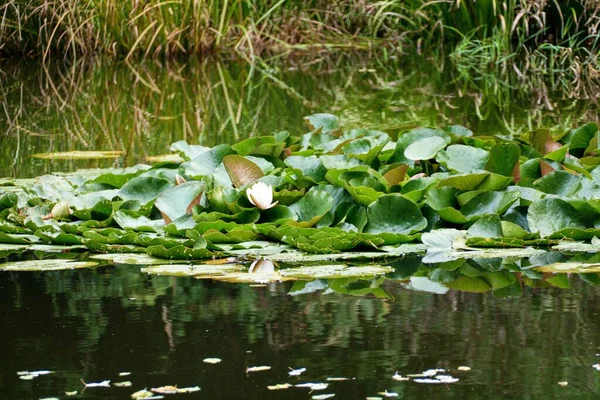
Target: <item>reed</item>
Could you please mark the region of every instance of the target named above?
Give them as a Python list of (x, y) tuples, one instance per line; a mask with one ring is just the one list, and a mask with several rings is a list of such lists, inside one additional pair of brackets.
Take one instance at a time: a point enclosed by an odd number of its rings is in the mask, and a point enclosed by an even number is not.
[(589, 56), (596, 56), (599, 46), (600, 4), (595, 0), (440, 0), (436, 1), (402, 0), (367, 1), (363, 0), (305, 0), (301, 1), (279, 0), (254, 1), (246, 0), (6, 0), (0, 7), (0, 54), (6, 56), (16, 55), (75, 58), (97, 54), (104, 54), (118, 58), (176, 56), (233, 50), (250, 59), (265, 53), (283, 53), (293, 51), (316, 51), (336, 49), (384, 47), (393, 50), (415, 47), (421, 51), (444, 47), (444, 52), (464, 51), (466, 40), (471, 48), (492, 43), (500, 50), (499, 57), (520, 53), (525, 49), (530, 52), (550, 50), (550, 46), (566, 47)]

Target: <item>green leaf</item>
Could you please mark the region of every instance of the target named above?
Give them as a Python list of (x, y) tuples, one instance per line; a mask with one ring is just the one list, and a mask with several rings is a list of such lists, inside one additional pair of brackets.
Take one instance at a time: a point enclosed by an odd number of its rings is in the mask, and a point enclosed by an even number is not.
[(381, 196), (367, 208), (367, 218), (368, 222), (365, 228), (365, 232), (376, 234), (385, 232), (401, 234), (411, 234), (423, 230), (427, 225), (427, 221), (422, 215), (416, 204), (399, 194), (391, 194)]
[(230, 146), (226, 144), (215, 146), (215, 147), (208, 151), (201, 154), (190, 161), (182, 164), (186, 175), (196, 179), (212, 174), (221, 163), (224, 157), (234, 153)]
[(129, 229), (142, 232), (154, 232), (164, 226), (163, 220), (151, 220), (144, 216), (140, 216), (137, 212), (120, 210), (113, 215), (114, 220), (121, 228), (125, 229)]
[(305, 197), (288, 207), (297, 215), (297, 224), (303, 227), (310, 227), (314, 225), (326, 214), (331, 210), (333, 203), (333, 198), (329, 193), (323, 190), (314, 190), (307, 193)]
[(316, 183), (323, 181), (327, 170), (319, 158), (313, 155), (314, 156), (303, 157), (305, 156), (292, 156), (288, 157), (284, 160), (285, 164), (297, 170), (300, 170), (305, 177), (309, 177)]
[(570, 137), (569, 147), (574, 155), (578, 156), (582, 156), (585, 149), (590, 145), (590, 141), (594, 138), (598, 129), (598, 125), (594, 122), (590, 122), (575, 129), (571, 132)]
[(323, 113), (318, 114), (314, 114), (309, 116), (304, 117), (304, 120), (310, 130), (314, 131), (315, 130), (320, 129), (322, 133), (326, 134), (334, 131), (339, 128), (339, 118), (334, 115)]
[(162, 214), (166, 224), (168, 224), (187, 214), (191, 214), (193, 207), (198, 204), (205, 188), (204, 182), (190, 181), (174, 187), (168, 188), (161, 193), (154, 204), (155, 206)]
[(104, 184), (109, 185), (117, 189), (122, 187), (126, 183), (133, 178), (145, 172), (151, 168), (150, 166), (142, 164), (137, 165), (129, 168), (121, 169), (110, 169), (94, 178), (90, 183)]
[(181, 140), (171, 144), (170, 151), (177, 152), (180, 156), (186, 160), (192, 160), (202, 154), (210, 150), (210, 148), (208, 147), (197, 145), (189, 145), (185, 140)]
[(413, 142), (406, 148), (404, 152), (404, 156), (410, 160), (428, 160), (434, 158), (438, 152), (446, 147), (448, 143), (446, 138), (438, 136), (431, 136), (433, 137), (424, 138)]
[(502, 226), (499, 216), (496, 214), (492, 214), (490, 215), (486, 215), (481, 218), (474, 223), (466, 232), (467, 237), (490, 238), (498, 238), (503, 237), (503, 233)]
[(125, 201), (134, 200), (138, 201), (141, 205), (145, 205), (155, 200), (160, 194), (164, 190), (174, 185), (173, 183), (161, 178), (147, 177), (139, 176), (130, 180), (119, 190), (118, 195), (120, 197)]
[(445, 150), (440, 151), (437, 155), (436, 160), (447, 168), (460, 173), (468, 173), (481, 170), (484, 168), (489, 158), (489, 153), (485, 150), (463, 145), (451, 145)]
[(241, 188), (255, 182), (255, 181), (264, 176), (264, 174), (260, 167), (251, 161), (239, 155), (228, 155), (223, 158), (223, 164), (233, 184), (237, 188)]
[(485, 166), (485, 169), (493, 173), (509, 177), (512, 177), (514, 168), (518, 163), (521, 152), (520, 148), (517, 144), (510, 142), (506, 142), (502, 143), (498, 143), (491, 148), (489, 152), (489, 158)]
[(272, 136), (262, 136), (260, 137), (254, 137), (243, 140), (231, 146), (234, 151), (240, 155), (245, 156), (253, 155), (265, 157), (278, 158), (286, 145), (286, 141), (278, 141), (276, 137)]
[(417, 128), (400, 135), (396, 143), (396, 147), (392, 156), (388, 161), (390, 163), (400, 162), (401, 163), (409, 163), (412, 161), (405, 157), (405, 151), (410, 144), (422, 139), (434, 137), (442, 137), (448, 144), (451, 142), (451, 138), (449, 134), (443, 131), (429, 128)]
[(563, 200), (555, 198), (544, 198), (533, 203), (529, 208), (527, 218), (531, 231), (540, 233), (541, 237), (546, 237), (560, 230), (568, 228), (580, 228), (584, 229), (586, 227), (585, 222), (575, 208)]
[(534, 188), (546, 193), (564, 196), (573, 196), (581, 187), (581, 177), (572, 174), (567, 171), (560, 170), (554, 171), (544, 176), (533, 182)]

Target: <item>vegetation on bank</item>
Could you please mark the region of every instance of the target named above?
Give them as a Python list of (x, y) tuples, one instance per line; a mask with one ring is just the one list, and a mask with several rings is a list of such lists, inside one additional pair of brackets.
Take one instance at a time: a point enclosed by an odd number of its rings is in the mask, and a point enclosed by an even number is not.
[(519, 53), (530, 55), (537, 52), (552, 55), (553, 59), (595, 56), (598, 49), (598, 33), (600, 5), (595, 0), (510, 0), (506, 1), (488, 0), (446, 0), (429, 2), (414, 0), (362, 1), (329, 1), (317, 0), (296, 2), (283, 0), (252, 1), (246, 0), (153, 0), (149, 1), (83, 0), (9, 0), (0, 6), (0, 51), (3, 55), (54, 56), (78, 57), (82, 55), (103, 54), (120, 57), (194, 54), (230, 48), (249, 57), (269, 52), (326, 48), (368, 48), (385, 46), (392, 50), (408, 45), (421, 50), (450, 44), (455, 57), (469, 57), (478, 62), (495, 62)]

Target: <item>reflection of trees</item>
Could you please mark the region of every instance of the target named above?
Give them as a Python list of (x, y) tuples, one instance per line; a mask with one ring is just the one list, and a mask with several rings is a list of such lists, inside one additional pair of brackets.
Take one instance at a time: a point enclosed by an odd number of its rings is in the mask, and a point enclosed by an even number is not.
[(520, 77), (510, 72), (480, 76), (462, 74), (449, 63), (442, 69), (441, 62), (419, 59), (413, 61), (366, 59), (357, 54), (305, 60), (300, 58), (253, 64), (217, 61), (213, 59), (166, 63), (144, 62), (133, 65), (82, 61), (71, 65), (55, 64), (44, 67), (39, 65), (5, 64), (0, 65), (0, 132), (9, 139), (0, 151), (3, 162), (0, 175), (30, 176), (60, 170), (71, 170), (82, 167), (112, 166), (112, 160), (34, 162), (29, 155), (38, 152), (98, 149), (123, 150), (126, 154), (120, 164), (131, 165), (144, 160), (146, 156), (166, 153), (170, 143), (182, 139), (207, 145), (234, 141), (242, 137), (287, 130), (295, 134), (304, 132), (302, 117), (313, 112), (337, 113), (349, 127), (367, 126), (394, 132), (420, 125), (464, 124), (480, 134), (515, 132), (544, 125), (560, 130), (596, 117), (596, 83), (582, 75), (570, 85), (565, 85), (566, 79), (556, 82), (551, 75)]
[[(105, 378), (119, 370), (135, 370), (137, 379), (154, 382), (152, 376), (177, 376), (182, 384), (201, 367), (200, 359), (211, 356), (220, 356), (242, 366), (256, 362), (269, 363), (283, 371), (289, 366), (307, 366), (311, 371), (311, 377), (341, 376), (358, 377), (357, 389), (367, 395), (386, 388), (401, 391), (409, 398), (435, 394), (429, 386), (395, 384), (388, 379), (396, 370), (403, 374), (419, 372), (432, 367), (453, 368), (463, 364), (473, 367), (463, 385), (452, 386), (449, 396), (468, 396), (475, 390), (490, 398), (520, 395), (527, 397), (558, 391), (557, 381), (568, 380), (573, 393), (586, 394), (588, 389), (596, 390), (595, 370), (591, 368), (600, 338), (595, 322), (600, 293), (596, 287), (576, 278), (572, 279), (573, 290), (524, 287), (522, 297), (494, 297), (492, 293), (478, 294), (454, 291), (441, 295), (405, 290), (398, 280), (388, 279), (383, 285), (393, 300), (318, 292), (295, 296), (287, 295), (292, 284), (284, 283), (257, 287), (142, 274), (134, 266), (115, 266), (95, 269), (44, 273), (4, 274), (0, 276), (0, 307), (4, 326), (13, 327), (4, 331), (0, 347), (7, 360), (20, 360), (10, 369), (25, 369), (40, 364), (40, 354), (52, 356), (51, 365), (74, 374), (66, 380), (71, 386), (82, 376)], [(220, 389), (234, 391), (235, 387), (224, 389), (222, 376), (213, 379)], [(211, 394), (211, 387), (208, 383), (202, 394)], [(182, 365), (190, 365), (189, 370), (181, 370)], [(423, 274), (423, 266), (416, 273)]]

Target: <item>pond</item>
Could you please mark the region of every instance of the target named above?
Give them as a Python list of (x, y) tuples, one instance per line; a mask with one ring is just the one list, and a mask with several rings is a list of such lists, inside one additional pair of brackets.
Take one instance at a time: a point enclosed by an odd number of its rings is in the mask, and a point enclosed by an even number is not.
[[(0, 271), (0, 306), (3, 317), (0, 376), (1, 397), (9, 399), (76, 398), (120, 399), (147, 398), (289, 399), (442, 398), (496, 399), (513, 398), (597, 398), (600, 393), (600, 332), (597, 328), (600, 296), (598, 242), (585, 245), (548, 247), (538, 252), (491, 251), (426, 252), (420, 245), (374, 259), (307, 262), (279, 257), (274, 271), (281, 282), (273, 282), (272, 276), (247, 274), (252, 260), (210, 266), (218, 271), (209, 276), (183, 276), (182, 269), (157, 271), (149, 258), (138, 261), (135, 255), (99, 258), (80, 248), (56, 253), (29, 243), (0, 248), (2, 268), (12, 261), (42, 260), (67, 270), (29, 271)], [(47, 66), (25, 63), (0, 65), (0, 87), (3, 111), (0, 115), (0, 176), (24, 178), (85, 168), (128, 167), (168, 152), (170, 144), (179, 140), (210, 146), (283, 130), (296, 134), (305, 133), (302, 117), (317, 112), (335, 112), (347, 126), (367, 126), (390, 132), (421, 126), (461, 124), (485, 135), (514, 135), (542, 126), (558, 132), (595, 119), (596, 99), (548, 81), (515, 82), (510, 76), (466, 81), (460, 71), (440, 67), (428, 60), (372, 59), (350, 56), (309, 60), (297, 59), (252, 65), (230, 61), (205, 60), (182, 63), (111, 64), (100, 61)], [(74, 150), (121, 151), (117, 158), (49, 159), (32, 157), (35, 153), (66, 152)], [(301, 276), (293, 268), (311, 266), (322, 275)], [(76, 260), (93, 262), (94, 268), (69, 269)], [(383, 269), (366, 275), (347, 271), (366, 267)], [(330, 264), (349, 266), (343, 274)], [(221, 272), (232, 267), (235, 274)]]

